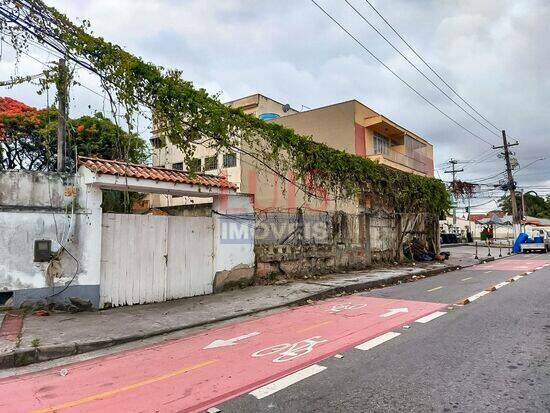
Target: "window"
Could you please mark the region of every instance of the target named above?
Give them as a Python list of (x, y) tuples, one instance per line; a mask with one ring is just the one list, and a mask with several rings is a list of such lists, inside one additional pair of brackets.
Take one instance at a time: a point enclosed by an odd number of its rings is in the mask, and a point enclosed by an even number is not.
[(150, 139), (151, 145), (152, 145), (154, 149), (159, 149), (163, 146), (162, 142), (160, 138), (152, 138)]
[(172, 165), (172, 169), (177, 170), (183, 170), (183, 162), (179, 162), (177, 163), (173, 163)]
[(212, 157), (208, 157), (204, 158), (204, 169), (205, 171), (214, 170), (218, 168), (217, 156), (210, 156)]
[(194, 172), (200, 172), (201, 170), (201, 159), (199, 158), (192, 158), (188, 165), (188, 170), (192, 170)]
[(374, 135), (374, 153), (377, 154), (382, 154), (387, 155), (389, 154), (390, 146), (390, 140), (387, 138), (383, 136), (376, 133)]
[(234, 153), (230, 153), (228, 154), (224, 154), (223, 157), (223, 167), (227, 167), (226, 168), (230, 167), (234, 167), (237, 165), (237, 161), (236, 154)]

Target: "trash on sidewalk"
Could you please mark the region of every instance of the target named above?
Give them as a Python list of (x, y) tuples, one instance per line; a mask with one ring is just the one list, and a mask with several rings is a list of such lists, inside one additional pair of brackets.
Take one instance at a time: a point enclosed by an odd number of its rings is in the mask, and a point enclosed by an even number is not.
[(48, 316), (51, 314), (46, 310), (38, 310), (34, 312), (33, 315), (40, 317), (44, 316)]

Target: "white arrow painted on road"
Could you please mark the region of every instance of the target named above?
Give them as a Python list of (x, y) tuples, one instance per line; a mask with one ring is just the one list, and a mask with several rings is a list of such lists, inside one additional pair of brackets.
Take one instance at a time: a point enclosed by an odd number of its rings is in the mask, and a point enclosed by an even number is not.
[(395, 309), (392, 309), (387, 312), (379, 316), (382, 317), (389, 317), (399, 313), (406, 313), (408, 312), (408, 308), (399, 308)]
[(215, 340), (205, 347), (203, 348), (205, 349), (220, 348), (218, 347), (232, 346), (237, 345), (239, 341), (261, 334), (258, 332), (252, 332), (252, 333), (225, 340), (220, 339), (216, 340)]

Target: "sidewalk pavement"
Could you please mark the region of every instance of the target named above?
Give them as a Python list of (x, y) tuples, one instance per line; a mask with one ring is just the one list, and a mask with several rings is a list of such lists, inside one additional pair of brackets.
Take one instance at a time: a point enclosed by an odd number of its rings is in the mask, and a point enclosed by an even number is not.
[(339, 294), (374, 288), (434, 275), (462, 267), (478, 264), (481, 260), (474, 260), (473, 250), (469, 247), (453, 247), (451, 259), (443, 263), (430, 263), (365, 270), (325, 276), (309, 280), (299, 280), (282, 285), (257, 286), (206, 296), (195, 297), (154, 304), (121, 307), (93, 312), (71, 313), (52, 313), (48, 316), (26, 315), (20, 337), (16, 340), (2, 340), (0, 348), (0, 368), (9, 368), (87, 352), (142, 339), (231, 319), (264, 311), (307, 302)]

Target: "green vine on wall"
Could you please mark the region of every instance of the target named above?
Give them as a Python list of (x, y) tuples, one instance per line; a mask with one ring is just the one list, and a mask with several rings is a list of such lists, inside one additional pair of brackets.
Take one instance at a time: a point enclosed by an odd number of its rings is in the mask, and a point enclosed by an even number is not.
[(426, 212), (439, 214), (450, 207), (449, 197), (444, 184), (438, 180), (393, 170), (370, 160), (331, 148), (308, 137), (301, 136), (280, 125), (269, 123), (222, 104), (218, 99), (184, 79), (182, 71), (168, 69), (146, 62), (115, 45), (93, 34), (87, 21), (78, 26), (74, 24), (63, 14), (39, 0), (0, 0), (0, 30), (9, 36), (13, 46), (19, 53), (28, 47), (28, 40), (38, 41), (57, 50), (73, 61), (98, 75), (106, 92), (123, 106), (128, 120), (144, 106), (154, 114), (154, 129), (182, 150), (189, 165), (197, 143), (206, 141), (207, 145), (218, 150), (240, 149), (282, 176), (289, 170), (293, 170), (298, 180), (310, 179), (314, 185), (325, 190), (336, 198), (353, 198), (360, 194), (373, 195), (398, 212)]

